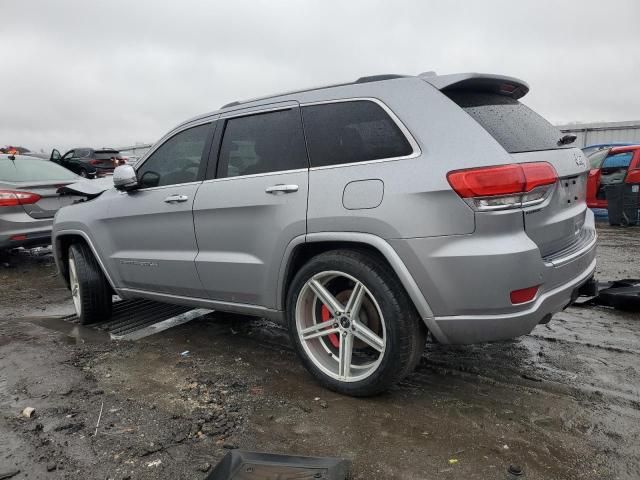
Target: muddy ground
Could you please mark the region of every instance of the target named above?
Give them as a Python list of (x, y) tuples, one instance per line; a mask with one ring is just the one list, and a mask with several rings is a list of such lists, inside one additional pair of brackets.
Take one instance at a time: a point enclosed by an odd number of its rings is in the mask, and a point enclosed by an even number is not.
[[(557, 315), (549, 325), (537, 327), (531, 335), (505, 343), (455, 347), (428, 344), (418, 370), (389, 393), (372, 399), (351, 399), (320, 389), (300, 365), (281, 329), (260, 320), (214, 314), (136, 342), (111, 342), (104, 335), (52, 318), (72, 311), (70, 296), (56, 275), (50, 253), (44, 250), (0, 257), (0, 472), (21, 471), (12, 478), (202, 479), (231, 447), (293, 454), (346, 457), (352, 460), (354, 479), (504, 479), (510, 463), (521, 465), (528, 479), (639, 479), (640, 471), (640, 316), (599, 307), (571, 308)], [(640, 278), (640, 230), (600, 227), (599, 278)], [(32, 418), (21, 417), (24, 407), (36, 408)]]

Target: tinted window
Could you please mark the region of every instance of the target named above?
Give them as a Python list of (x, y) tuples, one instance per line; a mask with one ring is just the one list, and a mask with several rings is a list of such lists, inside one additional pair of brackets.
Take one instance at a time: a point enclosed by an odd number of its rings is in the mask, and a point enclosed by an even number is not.
[(75, 152), (74, 156), (78, 158), (86, 158), (90, 157), (91, 153), (91, 150), (89, 149), (76, 149)]
[(624, 152), (610, 155), (606, 158), (602, 164), (602, 168), (627, 168), (629, 167), (633, 157), (633, 152)]
[(396, 124), (380, 106), (370, 101), (349, 101), (308, 106), (303, 108), (303, 117), (311, 166), (324, 166), (406, 156), (412, 154), (412, 148), (404, 135)]
[(221, 178), (305, 168), (308, 166), (299, 112), (296, 108), (282, 111), (272, 112), (231, 119), (227, 120), (220, 151), (217, 177)]
[(94, 158), (98, 160), (107, 160), (113, 158), (120, 158), (121, 156), (119, 152), (117, 151), (96, 151), (94, 154)]
[(523, 104), (513, 98), (493, 93), (461, 90), (443, 92), (452, 100), (461, 107), (472, 117), (509, 153), (557, 149), (562, 148), (573, 148), (572, 144), (559, 146), (557, 142), (562, 136), (561, 132), (543, 118)]
[(47, 160), (34, 160), (21, 158), (14, 161), (7, 159), (0, 159), (0, 181), (15, 182), (42, 181), (54, 180), (58, 181), (76, 180), (78, 177), (70, 171), (54, 163)]
[[(192, 182), (198, 180), (203, 150), (211, 127), (209, 123), (180, 132), (166, 141), (147, 159), (137, 172), (138, 176), (143, 182), (144, 186), (161, 186)], [(147, 183), (143, 181), (153, 179)], [(149, 174), (144, 178), (145, 174)]]

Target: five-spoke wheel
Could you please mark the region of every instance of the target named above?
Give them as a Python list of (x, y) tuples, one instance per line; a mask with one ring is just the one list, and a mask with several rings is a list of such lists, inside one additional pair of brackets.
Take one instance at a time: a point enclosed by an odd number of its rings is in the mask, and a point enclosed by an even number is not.
[(425, 330), (402, 286), (391, 269), (380, 260), (358, 251), (329, 251), (313, 258), (302, 267), (293, 280), (287, 299), (287, 313), (292, 340), (307, 369), (329, 388), (349, 395), (371, 395), (384, 390), (412, 370), (419, 359), (425, 342)]

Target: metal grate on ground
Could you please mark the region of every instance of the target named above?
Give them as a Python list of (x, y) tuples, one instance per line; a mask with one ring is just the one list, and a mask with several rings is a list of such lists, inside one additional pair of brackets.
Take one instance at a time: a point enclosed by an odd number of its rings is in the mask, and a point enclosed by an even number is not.
[[(211, 312), (211, 310), (199, 309), (194, 309), (190, 307), (169, 304), (147, 300), (135, 299), (137, 300), (122, 300), (114, 302), (112, 316), (108, 321), (91, 325), (91, 327), (110, 333), (113, 339), (137, 339), (152, 334), (197, 318)], [(79, 319), (76, 314), (63, 317), (63, 320), (79, 324)]]

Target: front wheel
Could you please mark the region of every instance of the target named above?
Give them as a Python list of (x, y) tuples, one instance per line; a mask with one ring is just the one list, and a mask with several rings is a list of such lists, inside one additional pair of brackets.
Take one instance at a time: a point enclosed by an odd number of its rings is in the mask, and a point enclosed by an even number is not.
[(88, 324), (107, 320), (111, 317), (112, 309), (112, 292), (109, 284), (92, 252), (86, 244), (80, 243), (73, 243), (69, 249), (68, 262), (69, 282), (75, 309), (81, 324)]
[(382, 392), (411, 372), (419, 360), (425, 344), (426, 330), (415, 309), (395, 274), (386, 264), (374, 257), (356, 251), (342, 250), (324, 253), (310, 260), (294, 277), (287, 299), (287, 310), (289, 329), (292, 341), (306, 368), (327, 388), (347, 395), (366, 396)]

